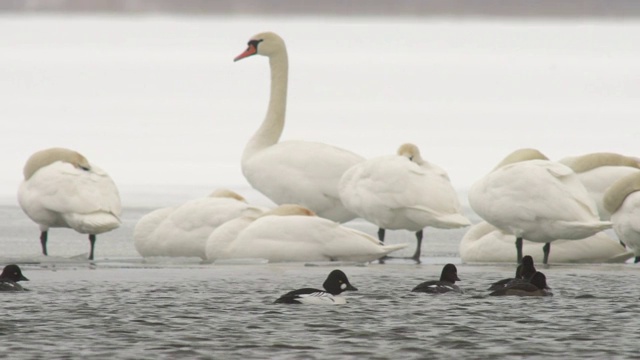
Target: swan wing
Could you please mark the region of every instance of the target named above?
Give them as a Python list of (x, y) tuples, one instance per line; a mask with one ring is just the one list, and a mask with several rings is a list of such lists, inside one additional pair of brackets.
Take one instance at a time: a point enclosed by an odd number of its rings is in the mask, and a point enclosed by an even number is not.
[(189, 201), (182, 205), (177, 207), (166, 216), (152, 233), (150, 241), (157, 247), (154, 251), (158, 256), (187, 257), (195, 257), (206, 258), (205, 250), (207, 239), (214, 229), (226, 222), (240, 216), (261, 213), (264, 209), (257, 207), (251, 206), (242, 201), (230, 198), (206, 197)]
[(406, 243), (399, 246), (384, 246), (376, 239), (362, 232), (348, 228), (324, 218), (304, 216), (266, 216), (258, 219), (242, 231), (229, 247), (229, 251), (235, 258), (265, 258), (272, 262), (285, 261), (315, 261), (338, 260), (367, 261), (376, 259), (389, 252), (405, 247)]
[(243, 160), (242, 169), (245, 176), (251, 185), (278, 204), (292, 203), (299, 204), (311, 209), (320, 216), (340, 221), (350, 220), (355, 217), (344, 209), (338, 195), (338, 182), (344, 172), (353, 165), (365, 159), (348, 151), (324, 144), (311, 142), (291, 141), (285, 141), (264, 149), (247, 159)]
[(362, 217), (381, 227), (389, 229), (406, 229), (416, 231), (430, 225), (440, 224), (437, 218), (460, 213), (460, 204), (455, 191), (444, 171), (438, 167), (430, 166), (420, 166), (403, 156), (391, 155), (371, 159), (353, 166), (343, 176), (339, 185), (341, 199), (347, 208)]

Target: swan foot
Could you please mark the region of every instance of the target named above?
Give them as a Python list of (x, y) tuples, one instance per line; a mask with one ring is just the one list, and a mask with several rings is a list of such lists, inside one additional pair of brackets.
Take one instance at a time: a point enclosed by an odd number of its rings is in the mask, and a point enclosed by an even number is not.
[(386, 259), (387, 260), (400, 259), (414, 260), (417, 264), (421, 264), (421, 261), (419, 257), (417, 258), (413, 256), (411, 257), (397, 257), (385, 256), (379, 259), (378, 260), (379, 264), (385, 264)]
[(384, 256), (378, 259), (378, 263), (381, 264), (385, 264), (385, 261), (392, 258), (387, 255)]

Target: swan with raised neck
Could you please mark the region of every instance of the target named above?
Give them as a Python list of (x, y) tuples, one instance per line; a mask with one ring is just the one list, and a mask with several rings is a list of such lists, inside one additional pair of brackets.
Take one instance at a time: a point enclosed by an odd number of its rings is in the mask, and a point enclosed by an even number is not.
[(242, 172), (249, 183), (255, 188), (277, 204), (295, 203), (310, 209), (318, 215), (335, 221), (346, 222), (357, 216), (346, 209), (341, 202), (338, 193), (338, 183), (343, 173), (352, 166), (365, 159), (349, 151), (318, 142), (294, 141), (279, 142), (285, 124), (288, 78), (288, 56), (284, 39), (272, 32), (264, 32), (254, 36), (249, 40), (247, 49), (233, 60), (237, 61), (258, 54), (269, 58), (271, 77), (270, 99), (266, 115), (262, 123), (246, 145), (242, 157)]
[(266, 116), (262, 124), (253, 136), (246, 146), (242, 158), (243, 162), (258, 152), (278, 142), (284, 128), (286, 113), (288, 82), (288, 56), (286, 46), (284, 40), (279, 36), (272, 32), (264, 32), (254, 36), (249, 40), (247, 50), (235, 58), (234, 62), (256, 54), (267, 56), (269, 59), (271, 77), (270, 98)]

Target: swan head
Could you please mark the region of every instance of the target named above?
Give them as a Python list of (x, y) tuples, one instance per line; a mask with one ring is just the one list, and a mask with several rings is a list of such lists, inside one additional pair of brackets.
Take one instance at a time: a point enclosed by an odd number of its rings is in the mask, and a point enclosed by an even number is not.
[(75, 167), (87, 171), (91, 170), (91, 166), (88, 160), (84, 156), (77, 152), (66, 148), (51, 148), (42, 150), (35, 153), (28, 159), (23, 170), (25, 180), (27, 180), (39, 169), (58, 161), (70, 163)]
[(303, 206), (295, 204), (284, 204), (275, 208), (264, 213), (262, 216), (269, 216), (273, 215), (280, 216), (316, 216), (315, 212)]
[(254, 35), (249, 41), (247, 49), (241, 54), (234, 58), (234, 62), (250, 56), (258, 54), (269, 57), (275, 54), (282, 52), (285, 47), (284, 40), (278, 35), (272, 32), (265, 32)]
[(549, 160), (546, 156), (539, 151), (535, 149), (529, 148), (525, 148), (516, 150), (510, 154), (499, 163), (494, 169), (495, 170), (504, 166), (515, 163), (520, 162), (532, 160)]
[(575, 157), (568, 157), (559, 161), (568, 166), (577, 173), (582, 173), (599, 167), (608, 166), (619, 166), (635, 168), (640, 168), (640, 161), (636, 158), (631, 157), (615, 153), (610, 153), (603, 152), (599, 153), (592, 153)]
[(635, 192), (640, 191), (640, 172), (636, 172), (619, 179), (606, 189), (603, 198), (603, 202), (605, 209), (611, 213), (616, 212), (620, 207), (628, 195)]
[(226, 189), (217, 189), (209, 195), (209, 197), (224, 198), (229, 198), (237, 200), (242, 202), (246, 202), (246, 199), (240, 195), (230, 190)]
[(409, 160), (418, 164), (422, 164), (423, 160), (421, 157), (419, 148), (415, 145), (411, 143), (405, 143), (400, 146), (397, 151), (397, 155), (403, 156), (409, 159)]

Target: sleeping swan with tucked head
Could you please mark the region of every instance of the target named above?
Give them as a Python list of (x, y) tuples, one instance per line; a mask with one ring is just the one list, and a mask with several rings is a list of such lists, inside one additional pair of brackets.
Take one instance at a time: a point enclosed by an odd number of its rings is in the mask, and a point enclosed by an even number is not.
[(521, 263), (523, 239), (535, 242), (545, 243), (543, 263), (548, 263), (551, 242), (561, 239), (576, 240), (584, 238), (611, 227), (611, 223), (600, 220), (595, 204), (574, 172), (568, 166), (548, 160), (545, 156), (535, 149), (520, 149), (510, 154), (492, 171), (473, 185), (469, 192), (469, 203), (474, 211), (487, 222), (498, 228), (514, 235), (516, 239), (516, 262)]
[(417, 245), (412, 259), (419, 263), (424, 227), (431, 227), (448, 229), (464, 227), (471, 224), (469, 220), (461, 214), (461, 208), (456, 191), (453, 187), (446, 172), (436, 165), (422, 159), (418, 146), (410, 143), (400, 145), (395, 155), (376, 157), (354, 165), (343, 175), (339, 184), (339, 191), (343, 204), (350, 210), (379, 227), (378, 238), (384, 242), (385, 230), (405, 229), (416, 233)]
[(266, 208), (249, 205), (241, 195), (226, 189), (218, 189), (206, 197), (190, 200), (179, 206), (158, 209), (142, 217), (135, 226), (133, 235), (135, 248), (143, 257), (163, 256), (170, 257), (198, 257), (206, 260), (205, 248), (208, 237), (217, 227), (236, 217), (261, 214)]
[(640, 161), (639, 159), (615, 153), (602, 153), (592, 153), (580, 156), (568, 157), (560, 160), (560, 162), (570, 167), (577, 175), (587, 190), (589, 194), (596, 203), (601, 220), (607, 221), (611, 219), (611, 214), (605, 207), (603, 202), (604, 194), (613, 183), (627, 175), (640, 172)]
[(610, 212), (614, 230), (621, 241), (635, 253), (635, 263), (640, 262), (640, 172), (636, 172), (628, 175), (614, 183), (605, 193), (604, 198), (604, 207)]
[[(208, 250), (213, 259), (218, 258), (236, 259), (241, 258), (256, 258), (265, 259), (271, 262), (328, 261), (349, 261), (366, 262), (375, 260), (397, 250), (404, 248), (407, 244), (384, 245), (376, 239), (365, 233), (342, 225), (333, 221), (316, 216), (313, 212), (302, 206), (285, 204), (237, 227), (233, 224), (227, 225), (233, 229), (232, 234), (225, 229), (220, 229), (212, 234), (209, 239)], [(214, 250), (211, 242), (219, 244), (221, 251)]]
[(43, 254), (47, 255), (48, 228), (62, 227), (70, 228), (80, 233), (89, 234), (90, 247), (89, 260), (93, 260), (96, 235), (118, 228), (120, 224), (121, 206), (119, 194), (115, 184), (108, 174), (90, 162), (78, 152), (63, 148), (51, 148), (34, 153), (28, 160), (24, 168), (24, 180), (18, 189), (18, 201), (23, 211), (35, 222), (39, 225), (41, 233), (40, 238)]

